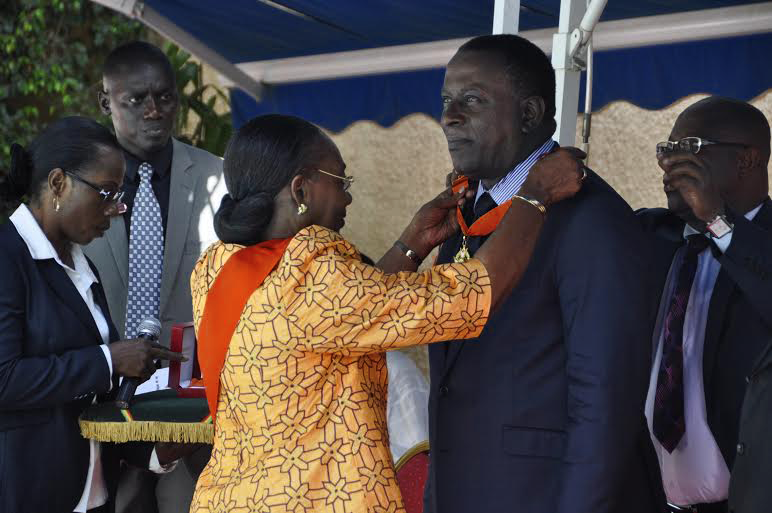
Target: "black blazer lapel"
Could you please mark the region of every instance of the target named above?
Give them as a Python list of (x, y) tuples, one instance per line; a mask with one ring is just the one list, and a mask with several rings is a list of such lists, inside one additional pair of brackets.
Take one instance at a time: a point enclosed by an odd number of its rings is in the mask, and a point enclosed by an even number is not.
[[(711, 383), (712, 373), (715, 365), (724, 322), (726, 315), (726, 310), (736, 286), (726, 271), (722, 269), (717, 278), (711, 298), (706, 326), (703, 362), (703, 377), (706, 391)], [(766, 228), (772, 225), (772, 202), (767, 198), (762, 205), (762, 207), (754, 218), (752, 222)]]
[(710, 393), (712, 375), (716, 360), (717, 353), (727, 309), (732, 294), (735, 289), (735, 285), (726, 271), (721, 270), (714, 286), (709, 307), (705, 331), (703, 362), (703, 378), (706, 396)]
[(37, 260), (39, 270), (51, 287), (60, 298), (63, 305), (70, 309), (81, 322), (92, 333), (95, 342), (102, 343), (101, 336), (91, 314), (88, 308), (72, 282), (63, 269), (53, 259)]

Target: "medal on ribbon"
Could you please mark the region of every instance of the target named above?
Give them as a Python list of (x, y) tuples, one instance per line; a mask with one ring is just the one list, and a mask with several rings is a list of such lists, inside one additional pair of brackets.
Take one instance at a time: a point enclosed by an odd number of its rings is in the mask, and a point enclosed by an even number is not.
[[(464, 263), (471, 258), (468, 247), (467, 242), (468, 237), (477, 236), (486, 236), (493, 232), (512, 204), (511, 199), (494, 208), (475, 221), (471, 226), (467, 226), (460, 208), (456, 207), (457, 220), (463, 235), (461, 247), (454, 257), (454, 263)], [(462, 176), (452, 183), (452, 189), (454, 193), (458, 193), (462, 188), (468, 189), (469, 181), (467, 177)]]

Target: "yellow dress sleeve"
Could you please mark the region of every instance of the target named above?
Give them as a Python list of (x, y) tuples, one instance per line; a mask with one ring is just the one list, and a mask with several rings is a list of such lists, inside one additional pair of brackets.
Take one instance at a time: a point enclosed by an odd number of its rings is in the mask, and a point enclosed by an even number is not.
[(311, 352), (326, 352), (359, 355), (433, 342), (478, 337), (487, 321), (491, 302), (490, 280), (483, 264), (474, 258), (462, 264), (439, 265), (422, 272), (387, 274), (362, 262), (356, 249), (336, 233), (317, 226), (313, 226), (299, 233), (291, 243), (273, 278), (278, 286), (268, 289), (271, 312), (266, 312), (268, 319), (282, 317), (281, 322), (270, 322), (278, 340), (284, 340), (295, 350)]

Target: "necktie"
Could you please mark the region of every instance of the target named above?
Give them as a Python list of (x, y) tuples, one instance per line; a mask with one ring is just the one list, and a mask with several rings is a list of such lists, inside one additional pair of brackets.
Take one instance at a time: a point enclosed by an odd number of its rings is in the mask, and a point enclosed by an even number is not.
[(658, 374), (653, 417), (653, 430), (657, 439), (668, 452), (672, 452), (678, 445), (685, 432), (684, 396), (683, 377), (684, 366), (683, 357), (683, 333), (685, 316), (691, 291), (697, 268), (698, 256), (710, 243), (705, 235), (692, 235), (687, 238), (687, 245), (676, 278), (676, 285), (664, 321), (664, 335), (661, 362)]
[(478, 199), (474, 207), (474, 212), (475, 220), (478, 219), (491, 210), (497, 206), (497, 204), (490, 194), (488, 192), (484, 192)]
[[(472, 223), (484, 215), (497, 206), (497, 204), (488, 192), (484, 192), (478, 199), (474, 206)], [(479, 249), (482, 244), (487, 238), (487, 236), (483, 237), (470, 237), (468, 243), (469, 251), (473, 254)]]
[(129, 241), (129, 272), (127, 310), (125, 332), (127, 337), (134, 336), (136, 327), (142, 319), (148, 316), (159, 318), (160, 302), (160, 292), (164, 245), (162, 220), (159, 205), (151, 186), (152, 166), (143, 162), (139, 167), (140, 182), (135, 199), (131, 216), (131, 227)]

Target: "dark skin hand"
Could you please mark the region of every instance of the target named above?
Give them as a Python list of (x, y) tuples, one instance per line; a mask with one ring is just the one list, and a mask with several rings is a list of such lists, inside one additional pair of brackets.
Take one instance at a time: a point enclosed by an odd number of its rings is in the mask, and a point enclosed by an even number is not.
[(663, 181), (665, 192), (678, 192), (697, 220), (706, 223), (711, 221), (718, 215), (724, 213), (725, 201), (718, 187), (711, 179), (711, 175), (704, 171), (701, 160), (691, 153), (685, 152), (680, 152), (662, 155), (658, 157), (658, 163), (664, 172)]
[[(463, 208), (465, 201), (474, 199), (474, 191), (464, 190), (454, 193), (447, 189), (421, 207), (398, 239), (415, 252), (423, 260), (437, 246), (457, 232), (458, 226), (456, 215), (456, 207)], [(392, 246), (375, 265), (386, 273), (393, 273), (401, 271), (413, 271), (418, 268), (418, 264), (409, 259), (398, 247)]]
[(180, 353), (172, 352), (159, 344), (150, 342), (144, 339), (135, 339), (115, 342), (108, 345), (112, 360), (114, 373), (120, 376), (132, 378), (138, 378), (145, 382), (156, 370), (154, 360), (160, 359), (184, 362), (188, 359)]

